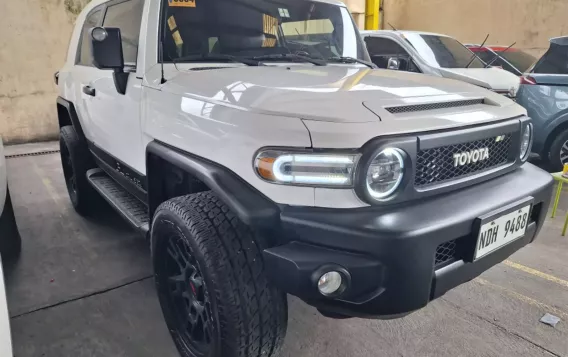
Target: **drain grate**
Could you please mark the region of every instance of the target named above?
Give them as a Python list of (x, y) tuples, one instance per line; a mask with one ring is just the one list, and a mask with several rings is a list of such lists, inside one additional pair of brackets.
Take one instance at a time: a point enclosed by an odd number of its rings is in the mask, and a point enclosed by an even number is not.
[(50, 150), (35, 152), (31, 153), (27, 153), (10, 155), (5, 155), (6, 159), (18, 158), (22, 157), (39, 156), (47, 155), (51, 154), (55, 154), (60, 152), (60, 150), (56, 149), (58, 150)]

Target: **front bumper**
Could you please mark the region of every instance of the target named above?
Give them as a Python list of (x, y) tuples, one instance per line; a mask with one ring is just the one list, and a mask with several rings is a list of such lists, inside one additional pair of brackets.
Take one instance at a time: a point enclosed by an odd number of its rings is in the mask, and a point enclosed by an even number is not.
[[(430, 198), (401, 205), (355, 209), (335, 209), (288, 207), (283, 208), (280, 217), (281, 228), (284, 232), (282, 244), (264, 251), (265, 265), (271, 281), (281, 289), (326, 312), (350, 316), (387, 318), (401, 316), (423, 307), (429, 302), (455, 287), (474, 278), (527, 244), (533, 241), (543, 224), (549, 204), (553, 181), (549, 174), (528, 163), (513, 172), (467, 188)], [(471, 258), (477, 238), (473, 223), (477, 218), (528, 197), (534, 198), (528, 227), (523, 237), (474, 262)], [(327, 298), (318, 293), (316, 283), (320, 273), (329, 267), (344, 268), (349, 274), (349, 286), (339, 298)], [(440, 248), (453, 247), (452, 257), (444, 250), (446, 261), (440, 262)]]

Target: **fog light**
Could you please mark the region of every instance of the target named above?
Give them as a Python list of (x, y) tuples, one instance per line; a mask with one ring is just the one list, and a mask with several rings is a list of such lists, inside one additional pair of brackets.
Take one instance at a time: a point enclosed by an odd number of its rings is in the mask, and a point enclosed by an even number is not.
[(321, 294), (327, 296), (332, 295), (336, 293), (341, 289), (343, 281), (342, 275), (338, 272), (334, 271), (331, 271), (324, 274), (319, 278), (318, 283), (318, 288)]

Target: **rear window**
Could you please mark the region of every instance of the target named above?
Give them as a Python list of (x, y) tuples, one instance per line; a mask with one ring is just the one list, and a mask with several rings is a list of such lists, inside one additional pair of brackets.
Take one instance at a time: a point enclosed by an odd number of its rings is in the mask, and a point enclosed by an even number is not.
[(550, 74), (559, 74), (568, 75), (568, 46), (551, 43), (549, 50), (545, 53), (541, 59), (536, 63), (532, 71), (533, 73)]
[(529, 54), (518, 50), (510, 49), (504, 52), (503, 51), (497, 52), (497, 53), (508, 61), (522, 73), (526, 72), (530, 67), (532, 65), (535, 63), (536, 59), (535, 57)]

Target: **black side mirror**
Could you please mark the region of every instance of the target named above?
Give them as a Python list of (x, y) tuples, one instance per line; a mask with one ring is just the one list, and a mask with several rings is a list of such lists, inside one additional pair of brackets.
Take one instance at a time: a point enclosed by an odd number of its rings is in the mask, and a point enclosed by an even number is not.
[(90, 30), (91, 46), (93, 57), (93, 64), (99, 69), (110, 69), (114, 70), (113, 77), (116, 89), (121, 94), (125, 94), (129, 74), (124, 72), (124, 61), (122, 47), (121, 33), (119, 28), (105, 27), (95, 27)]
[(124, 64), (120, 28), (100, 27), (95, 27), (90, 30), (90, 34), (93, 57), (93, 62), (96, 67), (100, 69), (104, 69), (123, 70)]

